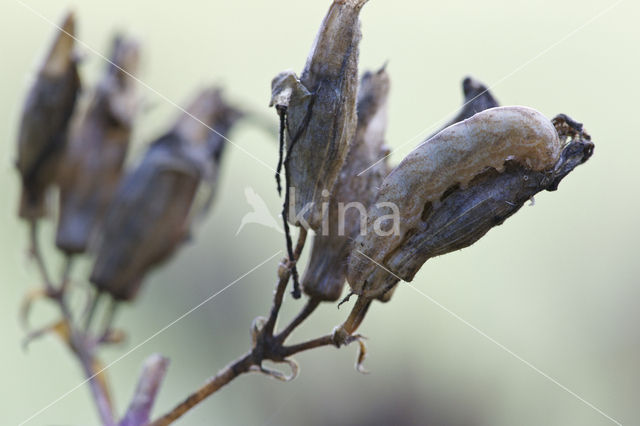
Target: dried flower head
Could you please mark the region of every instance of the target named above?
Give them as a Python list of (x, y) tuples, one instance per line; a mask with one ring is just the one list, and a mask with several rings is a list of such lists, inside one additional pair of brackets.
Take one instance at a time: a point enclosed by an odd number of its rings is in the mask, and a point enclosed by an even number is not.
[(67, 140), (67, 128), (72, 115), (80, 88), (80, 82), (74, 50), (75, 17), (70, 13), (66, 17), (39, 71), (26, 99), (19, 128), (16, 165), (22, 180), (22, 191), (19, 212), (19, 216), (26, 219), (34, 220), (46, 215), (46, 191), (55, 181), (61, 155)]
[[(358, 119), (357, 128), (351, 147), (329, 200), (322, 231), (316, 234), (313, 241), (311, 256), (302, 281), (302, 287), (305, 293), (320, 300), (335, 301), (340, 297), (346, 278), (346, 261), (353, 239), (361, 232), (361, 219), (363, 226), (366, 219), (366, 211), (374, 200), (377, 190), (388, 171), (386, 161), (377, 162), (386, 156), (387, 150), (384, 144), (387, 122), (387, 105), (390, 82), (388, 75), (384, 67), (376, 72), (366, 72), (361, 79), (357, 105)], [(377, 164), (363, 174), (358, 174), (374, 162)]]
[(286, 71), (275, 77), (272, 83), (272, 93), (271, 106), (275, 106), (281, 116), (286, 144), (285, 172), (287, 188), (295, 188), (295, 215), (287, 214), (290, 223), (297, 226), (308, 226), (315, 230), (320, 229), (322, 218), (321, 206), (323, 190), (331, 191), (345, 160), (356, 126), (356, 107), (358, 48), (360, 38), (359, 13), (366, 0), (334, 0), (321, 26), (306, 64), (299, 79), (293, 71)]
[(97, 86), (90, 102), (75, 125), (72, 129), (69, 143), (64, 156), (60, 173), (60, 214), (56, 239), (56, 246), (67, 253), (80, 253), (86, 250), (93, 232), (100, 221), (119, 184), (130, 140), (133, 122), (138, 105), (134, 79), (129, 76), (137, 72), (139, 61), (139, 45), (133, 40), (118, 37), (114, 39), (110, 63), (103, 78)]
[(225, 140), (208, 128), (228, 130), (240, 114), (222, 101), (219, 90), (206, 90), (199, 95), (188, 109), (188, 113), (181, 117), (171, 131), (153, 143), (136, 169), (125, 178), (108, 210), (102, 230), (102, 236), (90, 280), (100, 290), (110, 293), (115, 299), (130, 300), (135, 296), (146, 273), (152, 268), (169, 258), (188, 236), (191, 222), (194, 216), (194, 204), (198, 189), (204, 180), (212, 181), (217, 172)]
[[(525, 201), (541, 190), (548, 188), (560, 166), (559, 159), (563, 147), (554, 125), (537, 111), (523, 107), (500, 107), (487, 110), (444, 130), (408, 155), (385, 179), (374, 205), (369, 212), (366, 235), (359, 237), (350, 256), (348, 271), (348, 280), (354, 293), (377, 298), (397, 282), (397, 278), (387, 273), (384, 267), (403, 279), (410, 281), (421, 265), (429, 258), (468, 246), (520, 208)], [(397, 233), (380, 235), (374, 228), (379, 218), (388, 216), (388, 212), (378, 207), (382, 201), (398, 206)]]

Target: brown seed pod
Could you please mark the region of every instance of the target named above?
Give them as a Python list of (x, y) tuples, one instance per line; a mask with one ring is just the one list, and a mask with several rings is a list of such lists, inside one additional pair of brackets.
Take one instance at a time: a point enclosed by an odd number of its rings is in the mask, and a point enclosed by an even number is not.
[(358, 17), (361, 8), (367, 0), (334, 0), (321, 26), (306, 64), (299, 79), (293, 71), (286, 71), (275, 77), (272, 83), (272, 93), (271, 106), (275, 106), (281, 116), (286, 143), (287, 156), (284, 161), (287, 187), (295, 188), (295, 201), (291, 201), (295, 209), (295, 214), (287, 214), (290, 224), (298, 226), (308, 226), (315, 230), (320, 230), (322, 218), (321, 206), (323, 190), (331, 191), (344, 162), (357, 124), (356, 110), (358, 47), (361, 36)]
[[(350, 256), (348, 271), (348, 280), (354, 293), (377, 298), (397, 282), (397, 278), (385, 272), (384, 267), (408, 281), (428, 258), (468, 246), (520, 208), (523, 203), (537, 192), (548, 188), (563, 165), (558, 161), (562, 145), (553, 124), (536, 111), (523, 107), (501, 107), (487, 110), (443, 131), (412, 152), (385, 179), (374, 205), (369, 212), (366, 235), (359, 237)], [(397, 217), (391, 219), (388, 208), (397, 205)]]
[(139, 61), (139, 47), (137, 42), (117, 36), (114, 40), (110, 63), (103, 78), (97, 86), (90, 102), (73, 128), (61, 165), (59, 181), (60, 185), (60, 214), (56, 239), (57, 247), (67, 253), (80, 253), (86, 250), (93, 232), (101, 219), (120, 182), (123, 164), (127, 153), (134, 119), (138, 104), (138, 99), (135, 88), (136, 81), (128, 75), (137, 73)]
[[(216, 174), (224, 145), (223, 139), (195, 120), (189, 114), (181, 117), (170, 132), (153, 143), (136, 169), (125, 178), (108, 210), (103, 226), (102, 235), (90, 280), (98, 289), (109, 293), (117, 300), (129, 300), (134, 298), (145, 275), (150, 269), (168, 259), (188, 236), (194, 214), (196, 194), (203, 180), (211, 181)], [(222, 101), (219, 90), (208, 90), (201, 93), (189, 108), (188, 112), (210, 127), (227, 131), (239, 115)]]
[(311, 297), (332, 302), (338, 300), (342, 292), (346, 278), (346, 260), (350, 250), (352, 240), (361, 232), (361, 215), (366, 220), (366, 211), (374, 200), (378, 189), (387, 172), (387, 162), (380, 162), (359, 177), (359, 172), (386, 155), (387, 148), (383, 145), (387, 126), (387, 105), (390, 82), (384, 67), (375, 73), (367, 72), (362, 77), (358, 94), (358, 120), (357, 129), (350, 150), (328, 202), (327, 210), (328, 214), (321, 231), (314, 236), (311, 256), (302, 281), (303, 291)]
[(22, 189), (19, 216), (26, 219), (34, 220), (46, 215), (46, 191), (55, 181), (61, 155), (67, 140), (67, 128), (75, 106), (77, 96), (80, 90), (80, 82), (74, 50), (75, 21), (73, 14), (68, 13), (44, 61), (28, 94), (23, 110), (19, 127), (16, 166), (22, 178)]

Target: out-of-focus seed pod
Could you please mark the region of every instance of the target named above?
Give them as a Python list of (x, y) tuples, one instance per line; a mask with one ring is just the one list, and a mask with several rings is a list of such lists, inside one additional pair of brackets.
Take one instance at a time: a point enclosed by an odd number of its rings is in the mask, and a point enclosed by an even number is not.
[[(232, 106), (226, 101), (220, 88), (211, 88), (201, 92), (191, 105), (189, 109), (191, 116), (185, 114), (181, 116), (175, 126), (174, 132), (186, 140), (192, 141), (189, 150), (190, 156), (195, 160), (208, 159), (204, 162), (201, 161), (202, 177), (202, 183), (199, 193), (199, 201), (192, 213), (197, 217), (205, 214), (210, 210), (219, 181), (218, 177), (222, 166), (222, 159), (227, 143), (227, 135), (235, 123), (244, 116), (243, 112)], [(198, 120), (194, 120), (192, 116), (207, 124), (211, 129), (204, 126)]]
[(287, 188), (295, 188), (295, 216), (288, 214), (289, 223), (298, 226), (307, 224), (314, 230), (320, 230), (322, 218), (321, 208), (323, 190), (331, 191), (337, 179), (347, 154), (357, 124), (356, 108), (358, 47), (361, 36), (358, 17), (361, 8), (367, 0), (334, 0), (322, 24), (300, 78), (292, 71), (286, 71), (275, 77), (272, 83), (272, 93), (271, 106), (276, 106), (285, 127), (287, 155), (285, 162), (285, 173), (287, 177)]
[(114, 40), (110, 63), (102, 80), (97, 86), (89, 104), (71, 130), (70, 140), (63, 159), (60, 174), (60, 213), (56, 239), (57, 247), (67, 253), (80, 253), (85, 251), (93, 234), (117, 188), (121, 178), (123, 165), (128, 149), (133, 122), (138, 105), (138, 100), (135, 89), (136, 81), (127, 74), (136, 75), (139, 62), (139, 47), (137, 42), (117, 36)]
[(196, 194), (203, 180), (211, 181), (216, 174), (224, 145), (224, 140), (198, 121), (193, 119), (192, 115), (213, 129), (227, 130), (239, 116), (238, 112), (224, 103), (218, 90), (208, 90), (201, 93), (188, 109), (189, 113), (181, 117), (170, 132), (153, 143), (136, 169), (125, 178), (109, 208), (103, 224), (102, 235), (90, 280), (101, 291), (109, 293), (117, 300), (130, 300), (135, 296), (145, 275), (150, 269), (168, 259), (188, 236), (192, 219)]
[(80, 83), (74, 51), (75, 17), (70, 13), (66, 17), (42, 65), (28, 94), (23, 110), (19, 129), (16, 165), (22, 180), (22, 190), (19, 211), (19, 217), (32, 220), (42, 217), (46, 214), (46, 191), (55, 181), (61, 155), (67, 139), (67, 128), (75, 106), (77, 96), (80, 90)]
[[(369, 211), (366, 235), (358, 237), (350, 256), (348, 271), (348, 280), (354, 293), (377, 298), (398, 281), (382, 268), (388, 269), (403, 279), (410, 280), (426, 259), (468, 246), (513, 213), (529, 198), (546, 187), (542, 182), (549, 179), (557, 165), (562, 148), (558, 133), (551, 122), (538, 112), (527, 107), (500, 107), (487, 110), (444, 130), (413, 151), (385, 178), (374, 205)], [(418, 241), (417, 250), (411, 247)]]
[[(388, 73), (383, 68), (374, 73), (368, 72), (363, 75), (358, 94), (358, 120), (357, 129), (349, 152), (329, 200), (327, 208), (328, 216), (323, 229), (314, 236), (311, 256), (302, 281), (303, 291), (313, 298), (329, 301), (338, 300), (342, 292), (346, 278), (346, 262), (352, 241), (361, 231), (360, 225), (361, 217), (366, 220), (366, 211), (374, 200), (379, 186), (387, 173), (387, 163), (377, 161), (385, 156), (388, 149), (383, 145), (387, 126), (387, 103), (390, 83)], [(378, 162), (364, 174), (357, 175), (374, 162)]]

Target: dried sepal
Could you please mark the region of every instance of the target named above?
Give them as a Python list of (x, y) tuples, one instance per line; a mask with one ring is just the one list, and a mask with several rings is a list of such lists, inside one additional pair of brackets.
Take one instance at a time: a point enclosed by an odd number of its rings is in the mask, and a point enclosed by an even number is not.
[(271, 106), (275, 106), (283, 120), (287, 154), (284, 160), (287, 188), (295, 188), (294, 215), (287, 214), (290, 224), (298, 226), (308, 226), (315, 230), (320, 229), (322, 218), (321, 206), (323, 190), (330, 191), (338, 177), (356, 127), (356, 101), (358, 49), (360, 34), (358, 14), (366, 0), (334, 0), (320, 28), (305, 66), (299, 79), (293, 71), (286, 71), (275, 77), (272, 83), (272, 93)]
[(277, 362), (287, 364), (290, 368), (292, 372), (288, 375), (279, 371), (267, 368), (261, 365), (259, 366), (255, 365), (250, 368), (250, 371), (262, 373), (279, 381), (286, 382), (292, 381), (298, 376), (299, 370), (299, 364), (294, 360), (290, 358)]
[(363, 341), (364, 337), (360, 337), (357, 341), (359, 346), (359, 349), (355, 365), (355, 370), (362, 374), (370, 374), (370, 371), (364, 367), (364, 362), (368, 353), (365, 343)]
[[(351, 254), (349, 268), (349, 281), (354, 292), (370, 297), (378, 297), (397, 284), (399, 278), (406, 281), (411, 281), (424, 262), (430, 258), (466, 247), (474, 243), (492, 228), (503, 223), (505, 219), (517, 212), (525, 202), (542, 190), (554, 190), (561, 179), (591, 156), (594, 147), (585, 132), (576, 137), (569, 137), (562, 133), (558, 133), (561, 120), (555, 118), (552, 127), (556, 141), (546, 141), (557, 145), (559, 154), (548, 159), (545, 167), (541, 161), (544, 155), (530, 162), (512, 154), (506, 157), (502, 165), (482, 168), (472, 179), (463, 186), (456, 182), (436, 200), (427, 199), (424, 203), (418, 222), (404, 233), (397, 244), (389, 247), (383, 252), (367, 252), (368, 236), (362, 239)], [(544, 149), (542, 153), (553, 152), (552, 148)], [(369, 260), (367, 256), (375, 260), (379, 265)], [(547, 122), (544, 126), (546, 132)]]
[(62, 30), (57, 32), (55, 39), (30, 89), (23, 109), (19, 128), (16, 166), (21, 176), (22, 190), (19, 211), (19, 216), (26, 219), (34, 220), (46, 215), (46, 190), (55, 182), (60, 160), (67, 138), (67, 131), (80, 89), (80, 82), (74, 48), (75, 20), (73, 14), (69, 13), (61, 26)]
[[(188, 114), (180, 118), (172, 130), (152, 143), (141, 162), (124, 180), (108, 210), (102, 229), (102, 234), (90, 280), (98, 289), (109, 293), (117, 300), (128, 300), (135, 296), (144, 277), (150, 269), (168, 259), (189, 235), (191, 222), (194, 217), (196, 194), (203, 181), (212, 179), (216, 172), (224, 144), (208, 127), (217, 128), (222, 120), (224, 128), (229, 129), (228, 114), (219, 112), (231, 108), (220, 100), (219, 90), (206, 90), (201, 93), (187, 110)], [(198, 117), (197, 124), (191, 124), (192, 116)]]
[(264, 327), (268, 320), (266, 317), (261, 316), (254, 318), (250, 327), (250, 331), (251, 345), (253, 349), (258, 343), (259, 338), (264, 328)]
[(133, 121), (138, 107), (138, 98), (135, 88), (135, 80), (128, 75), (137, 73), (139, 61), (139, 47), (136, 41), (117, 36), (113, 43), (111, 59), (104, 76), (97, 86), (90, 102), (73, 128), (63, 160), (60, 176), (60, 213), (56, 239), (57, 247), (67, 253), (80, 253), (86, 250), (94, 231), (99, 223), (121, 180), (122, 170), (130, 141)]
[[(358, 94), (358, 125), (351, 147), (328, 202), (327, 212), (322, 231), (317, 233), (314, 237), (311, 255), (302, 282), (303, 291), (311, 297), (328, 301), (335, 301), (340, 298), (346, 278), (346, 262), (352, 241), (361, 231), (361, 218), (374, 200), (379, 187), (387, 172), (387, 163), (378, 159), (385, 157), (387, 149), (384, 145), (387, 122), (387, 106), (390, 83), (388, 74), (384, 67), (376, 72), (366, 72), (362, 77)], [(358, 174), (373, 163), (377, 163), (365, 173)]]

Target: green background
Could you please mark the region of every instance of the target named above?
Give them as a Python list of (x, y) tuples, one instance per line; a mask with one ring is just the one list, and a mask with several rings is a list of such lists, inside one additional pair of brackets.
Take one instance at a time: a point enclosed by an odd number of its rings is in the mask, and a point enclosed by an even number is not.
[[(563, 112), (584, 123), (597, 145), (594, 157), (565, 180), (557, 193), (545, 193), (471, 248), (427, 262), (413, 283), (434, 299), (624, 425), (640, 424), (640, 367), (638, 227), (640, 142), (638, 132), (639, 3), (626, 0), (593, 21), (613, 0), (523, 2), (502, 0), (429, 2), (372, 0), (362, 11), (361, 70), (378, 67), (388, 59), (392, 83), (388, 145), (401, 148), (391, 158), (396, 163), (425, 136), (454, 114), (461, 102), (460, 80), (469, 73), (490, 85), (501, 104), (525, 104), (550, 116)], [(244, 376), (184, 417), (180, 424), (260, 425), (335, 424), (524, 425), (600, 425), (615, 424), (413, 290), (404, 285), (387, 305), (375, 304), (360, 331), (368, 336), (370, 376), (354, 372), (355, 348), (326, 348), (296, 356), (303, 369), (295, 382), (284, 384), (259, 376)], [(121, 29), (141, 38), (144, 62), (140, 77), (156, 90), (182, 106), (199, 87), (218, 82), (236, 103), (272, 121), (269, 133), (248, 121), (235, 128), (230, 139), (275, 167), (277, 119), (267, 107), (271, 77), (285, 68), (301, 69), (329, 1), (75, 1), (28, 1), (28, 5), (56, 23), (70, 5), (77, 11), (80, 39), (106, 55), (113, 31)], [(18, 311), (23, 294), (39, 282), (34, 266), (27, 261), (26, 227), (15, 218), (19, 183), (13, 167), (17, 123), (28, 83), (55, 29), (15, 0), (5, 0), (1, 6), (0, 153), (0, 239), (0, 379), (0, 424), (18, 424), (82, 382), (79, 368), (56, 338), (46, 337), (22, 351)], [(276, 231), (250, 224), (236, 237), (241, 217), (250, 210), (243, 193), (248, 185), (261, 195), (274, 213), (280, 208), (272, 172), (233, 146), (228, 146), (216, 208), (198, 228), (195, 238), (171, 263), (151, 274), (137, 302), (122, 309), (116, 323), (128, 332), (127, 344), (103, 350), (103, 361), (110, 362), (282, 248), (285, 240)], [(249, 326), (254, 316), (266, 314), (275, 281), (276, 258), (108, 369), (120, 414), (131, 397), (141, 363), (150, 353), (161, 352), (172, 362), (154, 412), (164, 412), (249, 346)], [(28, 424), (97, 424), (88, 386), (81, 386), (31, 420)], [(141, 88), (146, 109), (137, 122), (131, 159), (138, 159), (146, 143), (167, 128), (178, 111), (151, 91)], [(329, 305), (293, 336), (296, 340), (330, 332), (348, 313)], [(105, 63), (85, 48), (82, 70), (87, 86), (94, 82)], [(50, 265), (60, 266), (52, 247), (53, 225), (46, 225), (43, 235)], [(40, 304), (32, 319), (35, 324), (47, 323), (54, 311)], [(87, 261), (75, 270), (76, 281), (81, 284), (89, 265)], [(285, 318), (297, 310), (299, 302), (286, 299)]]

